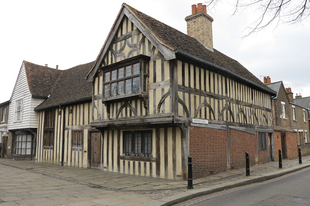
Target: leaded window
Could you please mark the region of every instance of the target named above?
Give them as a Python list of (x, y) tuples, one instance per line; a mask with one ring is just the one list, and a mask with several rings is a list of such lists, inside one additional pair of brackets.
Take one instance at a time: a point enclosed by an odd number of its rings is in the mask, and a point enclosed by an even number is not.
[(125, 156), (134, 156), (151, 157), (152, 153), (152, 132), (153, 131), (150, 130), (146, 131), (127, 131), (123, 132), (123, 152)]
[(146, 83), (148, 75), (147, 60), (150, 58), (143, 56), (139, 56), (134, 58), (125, 60), (111, 65), (106, 66), (102, 68), (103, 72), (103, 96), (104, 100), (108, 100), (118, 98), (129, 97), (141, 94), (141, 93), (146, 92)]
[(14, 148), (13, 153), (16, 155), (30, 155), (35, 153), (35, 141), (33, 141), (33, 136), (30, 134), (24, 134), (20, 135), (16, 135), (14, 139)]

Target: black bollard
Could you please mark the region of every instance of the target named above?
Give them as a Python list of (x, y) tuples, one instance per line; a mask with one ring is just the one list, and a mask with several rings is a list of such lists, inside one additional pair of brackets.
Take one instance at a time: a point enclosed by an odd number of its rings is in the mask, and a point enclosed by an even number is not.
[(248, 152), (245, 152), (246, 162), (246, 176), (250, 176), (250, 158)]
[(279, 168), (282, 168), (282, 156), (281, 149), (279, 149)]
[(193, 181), (192, 166), (192, 158), (189, 154), (188, 159), (188, 184), (187, 189), (193, 189)]
[(302, 161), (301, 150), (302, 149), (298, 148), (299, 160), (299, 164), (302, 164)]

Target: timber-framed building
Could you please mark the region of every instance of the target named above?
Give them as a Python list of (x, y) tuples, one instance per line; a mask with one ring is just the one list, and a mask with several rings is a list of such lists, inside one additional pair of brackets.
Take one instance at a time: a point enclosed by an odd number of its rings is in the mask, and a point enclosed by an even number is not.
[[(229, 169), (244, 167), (245, 163), (244, 152), (248, 152), (251, 157), (251, 164), (268, 162), (274, 158), (274, 143), (271, 98), (275, 93), (238, 62), (213, 48), (212, 35), (212, 18), (206, 12), (206, 8), (203, 4), (192, 5), (192, 14), (186, 18), (188, 29), (188, 36), (124, 3), (95, 62), (91, 65), (86, 77), (91, 89), (90, 100), (86, 98), (84, 104), (79, 103), (84, 97), (60, 106), (53, 105), (54, 125), (50, 128), (45, 121), (52, 104), (48, 106), (40, 105), (36, 110), (40, 112), (38, 134), (37, 160), (41, 162), (48, 161), (52, 163), (74, 166), (97, 168), (107, 171), (143, 176), (171, 179), (184, 179), (187, 175), (187, 158), (190, 154), (193, 158), (194, 177), (197, 178)], [(53, 128), (54, 133), (53, 146), (44, 148), (45, 131)], [(55, 98), (57, 91), (53, 91), (49, 99)], [(80, 153), (73, 153), (78, 146)], [(72, 116), (69, 115), (72, 108)]]

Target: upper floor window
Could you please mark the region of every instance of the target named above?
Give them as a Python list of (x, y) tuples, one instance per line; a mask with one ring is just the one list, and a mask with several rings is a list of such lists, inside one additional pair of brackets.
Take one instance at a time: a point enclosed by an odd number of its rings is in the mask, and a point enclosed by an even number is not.
[(23, 101), (24, 100), (20, 99), (16, 101), (15, 110), (15, 119), (16, 121), (20, 121), (22, 120), (23, 106)]
[(282, 111), (281, 118), (285, 119), (285, 102), (281, 102), (281, 107)]
[(296, 111), (295, 106), (292, 106), (293, 118), (294, 121), (296, 121)]
[(306, 122), (306, 112), (303, 108), (303, 121)]
[(6, 108), (3, 108), (2, 113), (2, 121), (0, 122), (5, 122), (6, 114)]
[(140, 94), (146, 90), (146, 80), (148, 72), (147, 67), (146, 61), (142, 60), (145, 58), (138, 58), (136, 57), (131, 59), (118, 63), (104, 67), (103, 86), (103, 98), (107, 100), (107, 99), (111, 99), (121, 97), (128, 97)]

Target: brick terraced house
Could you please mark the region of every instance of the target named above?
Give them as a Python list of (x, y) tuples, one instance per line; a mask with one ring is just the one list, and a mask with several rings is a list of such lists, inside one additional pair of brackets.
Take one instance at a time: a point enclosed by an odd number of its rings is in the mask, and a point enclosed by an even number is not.
[(206, 8), (203, 4), (192, 5), (192, 14), (187, 17), (188, 35), (181, 32), (127, 5), (123, 4), (100, 52), (94, 62), (79, 66), (63, 71), (50, 91), (48, 98), (35, 108), (38, 114), (36, 161), (85, 168), (96, 168), (106, 171), (142, 176), (170, 179), (185, 179), (187, 175), (187, 158), (190, 154), (193, 158), (194, 177), (197, 178), (220, 172), (245, 166), (245, 151), (250, 154), (251, 164), (264, 163), (275, 158), (275, 147), (271, 98), (277, 94), (257, 78), (237, 61), (213, 48), (212, 33), (212, 18), (206, 12)]
[(298, 146), (302, 149), (303, 155), (310, 153), (310, 145), (306, 144), (310, 142), (308, 130), (309, 132), (309, 111), (307, 108), (295, 103), (293, 97), (292, 88), (285, 88), (282, 81), (275, 82), (271, 82), (271, 78), (268, 76), (264, 78), (264, 83), (278, 94), (272, 99), (272, 104), (274, 127), (275, 144), (276, 154), (277, 159), (278, 157), (278, 152), (280, 148), (282, 152), (283, 158), (294, 158), (298, 157)]

